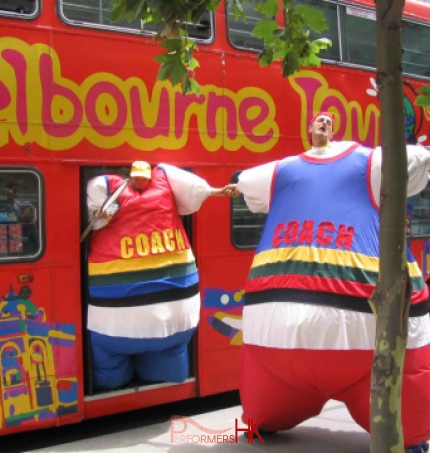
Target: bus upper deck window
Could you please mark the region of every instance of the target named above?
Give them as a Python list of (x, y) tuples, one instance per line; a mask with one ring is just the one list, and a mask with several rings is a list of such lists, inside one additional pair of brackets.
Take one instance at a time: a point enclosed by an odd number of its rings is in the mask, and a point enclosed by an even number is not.
[(342, 48), (343, 61), (349, 63), (371, 67), (376, 67), (376, 15), (375, 11), (367, 10), (362, 8), (346, 6), (341, 8), (342, 18), (342, 27), (343, 31)]
[(403, 57), (403, 68), (404, 72), (413, 75), (428, 77), (430, 77), (430, 47), (428, 43), (430, 34), (430, 27), (427, 25), (420, 24), (404, 21), (402, 25)]
[(0, 0), (0, 14), (4, 13), (8, 13), (12, 15), (34, 15), (38, 8), (38, 0)]
[(234, 15), (232, 8), (228, 2), (226, 2), (227, 12), (227, 21), (228, 37), (232, 46), (237, 48), (256, 51), (261, 51), (264, 47), (263, 40), (252, 36), (252, 32), (256, 23), (259, 19), (266, 18), (262, 13), (254, 10), (254, 2), (251, 3), (243, 2), (242, 7), (246, 18), (246, 22), (240, 20), (236, 21)]
[(42, 244), (41, 200), (42, 194), (42, 179), (38, 172), (32, 170), (4, 169), (4, 166), (0, 171), (0, 261), (33, 261), (41, 254)]
[[(126, 20), (120, 20), (116, 22), (111, 22), (112, 2), (105, 0), (59, 0), (59, 8), (60, 14), (67, 23), (87, 27), (103, 28), (122, 32), (135, 33), (141, 33), (153, 35), (165, 27), (162, 23), (155, 25), (151, 23), (144, 24), (141, 19), (136, 19), (130, 22)], [(181, 24), (182, 28), (186, 29), (190, 37), (197, 40), (206, 42), (213, 40), (214, 35), (213, 14), (209, 12), (202, 13), (199, 24)]]
[(328, 1), (316, 0), (297, 0), (295, 4), (300, 4), (314, 8), (321, 11), (326, 22), (327, 29), (320, 33), (310, 30), (310, 39), (313, 40), (320, 38), (326, 38), (331, 40), (332, 44), (327, 49), (320, 52), (318, 56), (324, 59), (338, 61), (340, 60), (339, 33), (338, 32), (338, 22), (337, 5)]

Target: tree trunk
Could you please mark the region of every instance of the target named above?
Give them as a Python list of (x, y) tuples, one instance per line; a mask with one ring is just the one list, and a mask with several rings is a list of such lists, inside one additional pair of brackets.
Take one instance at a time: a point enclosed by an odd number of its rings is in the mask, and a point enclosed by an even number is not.
[(370, 416), (371, 428), (371, 453), (404, 453), (404, 446), (401, 416), (401, 391), (404, 359), (408, 329), (408, 318), (410, 302), (411, 287), (406, 258), (406, 242), (405, 238), (407, 181), (406, 140), (402, 73), (401, 18), (405, 0), (376, 0), (377, 26), (377, 82), (379, 90), (381, 117), (381, 128), (383, 152), (380, 223), (380, 258), (379, 281), (370, 301), (376, 320), (376, 340), (372, 371)]

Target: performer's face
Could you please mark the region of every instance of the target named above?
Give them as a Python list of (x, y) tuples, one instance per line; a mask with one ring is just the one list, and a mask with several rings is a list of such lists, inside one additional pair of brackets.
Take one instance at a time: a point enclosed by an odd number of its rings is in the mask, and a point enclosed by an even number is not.
[(130, 180), (131, 187), (135, 190), (139, 192), (142, 192), (146, 190), (149, 184), (150, 180), (146, 178), (139, 176), (134, 176), (136, 177), (131, 177)]
[(309, 128), (309, 132), (312, 137), (312, 146), (319, 147), (327, 145), (330, 141), (332, 137), (332, 126), (333, 128), (332, 120), (329, 116), (321, 115), (316, 118), (311, 124)]

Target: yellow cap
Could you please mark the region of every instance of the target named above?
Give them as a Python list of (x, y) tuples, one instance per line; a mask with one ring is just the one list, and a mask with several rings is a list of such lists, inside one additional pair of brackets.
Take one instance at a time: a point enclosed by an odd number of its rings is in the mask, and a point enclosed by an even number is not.
[(134, 161), (131, 167), (130, 177), (143, 177), (149, 179), (151, 179), (152, 172), (150, 164), (144, 161)]

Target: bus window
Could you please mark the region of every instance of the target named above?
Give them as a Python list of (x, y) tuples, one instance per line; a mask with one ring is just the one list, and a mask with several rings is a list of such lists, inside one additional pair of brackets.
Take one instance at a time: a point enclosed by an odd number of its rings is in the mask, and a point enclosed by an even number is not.
[(430, 27), (423, 25), (404, 21), (402, 27), (402, 36), (404, 53), (403, 54), (403, 72), (415, 75), (430, 77), (430, 49), (429, 43)]
[(340, 59), (339, 35), (338, 30), (338, 17), (336, 4), (330, 2), (319, 0), (297, 0), (295, 4), (301, 4), (312, 7), (318, 10), (322, 11), (324, 17), (328, 28), (320, 33), (310, 30), (310, 38), (313, 40), (320, 38), (327, 38), (332, 41), (332, 45), (325, 50), (322, 50), (319, 54), (320, 57), (324, 59), (339, 61)]
[[(60, 12), (65, 21), (74, 25), (90, 26), (92, 24), (116, 30), (130, 31), (134, 30), (153, 35), (164, 27), (162, 25), (145, 24), (139, 19), (130, 22), (123, 20), (116, 22), (111, 22), (111, 16), (112, 2), (109, 0), (59, 0)], [(183, 24), (182, 28), (187, 29), (189, 36), (195, 39), (206, 41), (212, 40), (214, 27), (213, 24), (213, 13), (205, 12), (201, 17), (199, 24)]]
[[(63, 15), (67, 20), (83, 23), (89, 23), (105, 25), (111, 25), (110, 16), (111, 11), (110, 2), (105, 0), (78, 0), (64, 1), (60, 0), (60, 7)], [(118, 28), (127, 28), (141, 30), (141, 20), (135, 20), (131, 22), (125, 21), (120, 21), (114, 24)]]
[(407, 199), (407, 233), (408, 237), (413, 238), (413, 237), (426, 235), (430, 236), (430, 182), (425, 189), (418, 194)]
[[(250, 211), (245, 202), (242, 194), (237, 198), (231, 198), (231, 242), (235, 248), (242, 249), (256, 248), (258, 244), (264, 224), (267, 215), (259, 213), (255, 214)], [(240, 172), (237, 172), (232, 176), (231, 183), (237, 183)]]
[(0, 14), (7, 13), (5, 14), (10, 14), (22, 16), (24, 15), (26, 16), (33, 15), (37, 12), (39, 8), (39, 4), (38, 0), (0, 0)]
[(41, 256), (42, 248), (42, 223), (41, 206), (43, 182), (39, 173), (33, 170), (14, 169), (6, 170), (4, 168), (0, 170), (0, 261), (33, 261)]
[(376, 67), (376, 12), (360, 8), (346, 6), (348, 7), (341, 7), (342, 43), (342, 56), (344, 62), (372, 67)]
[(242, 5), (246, 19), (246, 23), (241, 20), (236, 21), (234, 15), (233, 11), (229, 3), (226, 2), (227, 12), (227, 21), (228, 37), (232, 46), (241, 49), (260, 51), (264, 48), (263, 40), (252, 36), (252, 32), (256, 23), (260, 19), (266, 19), (266, 16), (254, 10), (254, 2), (249, 3), (245, 2)]

